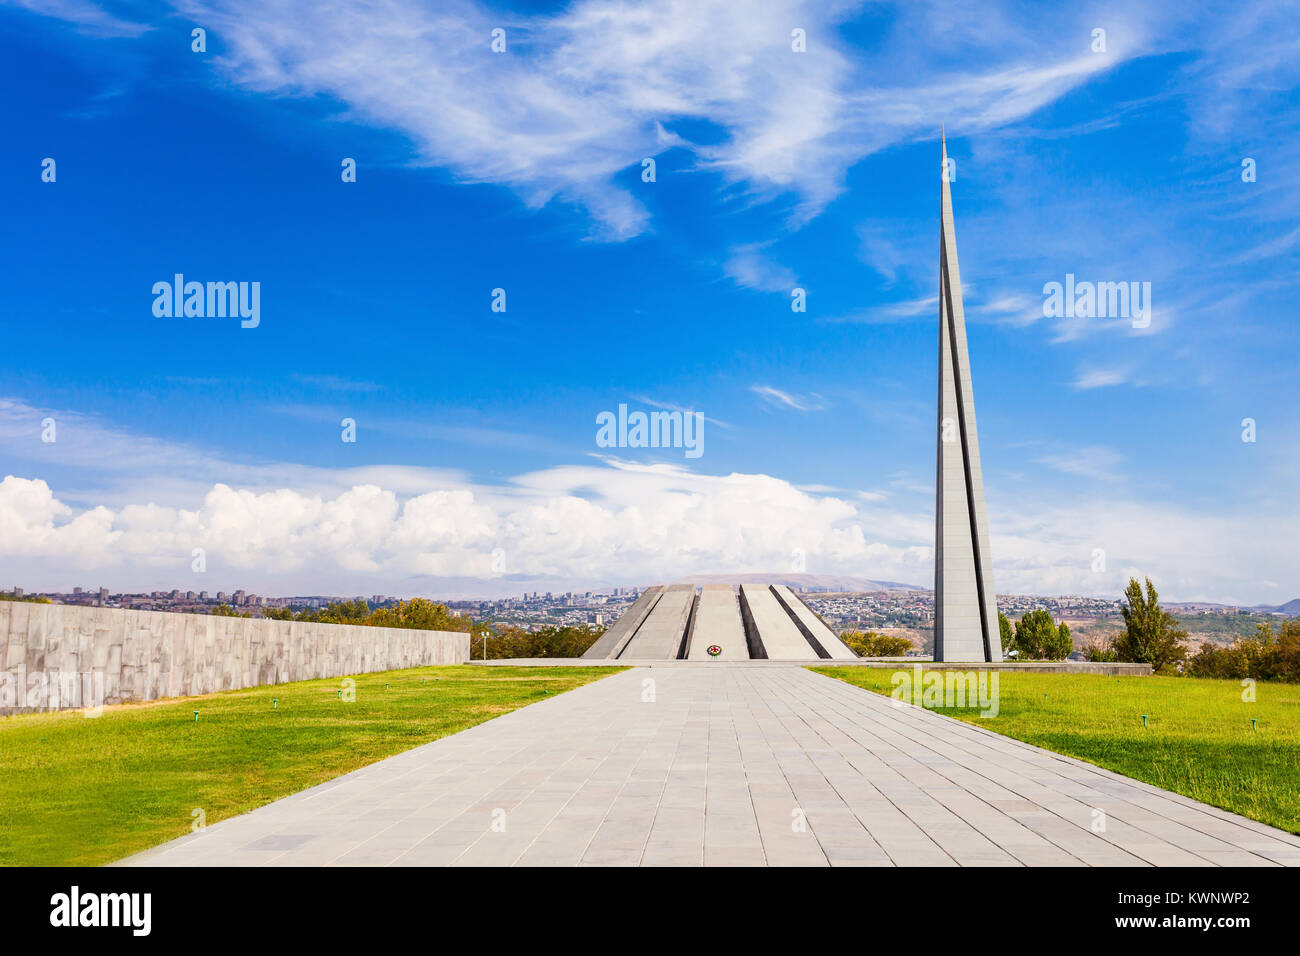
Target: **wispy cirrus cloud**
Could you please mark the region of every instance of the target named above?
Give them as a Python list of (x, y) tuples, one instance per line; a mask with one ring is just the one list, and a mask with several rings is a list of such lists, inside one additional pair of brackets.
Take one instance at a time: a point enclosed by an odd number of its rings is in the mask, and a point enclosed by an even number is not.
[(754, 385), (749, 389), (759, 396), (765, 404), (776, 407), (798, 411), (812, 411), (821, 410), (825, 407), (820, 397), (815, 395), (807, 396), (799, 396), (768, 385)]
[[(672, 412), (680, 412), (684, 414), (700, 413), (698, 408), (660, 401), (643, 395), (632, 396), (637, 401), (653, 407)], [(703, 420), (710, 424), (730, 431), (734, 427), (727, 422), (705, 415)]]
[(1127, 384), (1130, 380), (1130, 372), (1124, 369), (1116, 368), (1095, 368), (1082, 372), (1072, 384), (1073, 389), (1085, 390)]
[(375, 382), (352, 380), (339, 376), (322, 374), (310, 375), (299, 373), (294, 373), (290, 376), (295, 382), (325, 391), (364, 393), (384, 391), (384, 386)]
[(121, 18), (109, 12), (100, 4), (87, 0), (1, 0), (12, 6), (45, 16), (52, 17), (74, 25), (78, 30), (91, 35), (109, 37), (133, 37), (142, 35), (152, 29), (149, 25)]
[(724, 271), (737, 285), (762, 291), (789, 292), (798, 285), (798, 279), (792, 270), (776, 262), (763, 251), (769, 243), (756, 243), (739, 246), (732, 249), (724, 264)]
[(1070, 475), (1105, 481), (1117, 481), (1121, 477), (1118, 470), (1125, 458), (1113, 448), (1102, 446), (1087, 446), (1079, 448), (1054, 452), (1040, 456), (1035, 461), (1057, 471)]
[[(953, 21), (939, 44), (980, 54), (951, 62), (979, 63), (981, 68), (939, 77), (903, 67), (915, 61), (915, 32), (932, 32), (933, 13), (925, 4), (899, 4), (892, 38), (863, 58), (840, 37), (839, 26), (859, 13), (857, 3), (774, 0), (756, 9), (724, 0), (682, 4), (667, 0), (615, 4), (582, 0), (555, 14), (510, 13), (466, 0), (427, 4), (412, 0), (314, 2), (310, 0), (177, 0), (176, 8), (220, 35), (225, 53), (217, 60), (223, 76), (239, 88), (275, 96), (330, 96), (347, 105), (349, 118), (401, 132), (413, 142), (421, 163), (448, 168), (462, 181), (504, 184), (534, 209), (556, 199), (585, 208), (602, 239), (625, 239), (650, 229), (650, 213), (636, 194), (641, 159), (675, 147), (689, 151), (696, 170), (712, 171), (760, 200), (791, 196), (790, 224), (808, 222), (842, 191), (846, 169), (862, 158), (918, 136), (932, 137), (939, 116), (961, 117), (964, 131), (992, 128), (1026, 116), (1140, 48), (1136, 28), (1116, 37), (1107, 55), (1062, 56), (1048, 41), (1074, 17), (1042, 16), (1036, 29), (993, 38), (984, 23)], [(696, 143), (673, 128), (681, 120), (705, 120), (725, 133), (718, 141)], [(493, 28), (506, 30), (506, 52), (494, 55), (488, 46)], [(795, 28), (807, 34), (807, 52), (791, 49)]]
[(845, 324), (878, 325), (910, 321), (919, 316), (929, 315), (938, 317), (938, 295), (934, 294), (902, 300), (818, 319), (818, 321), (828, 324)]

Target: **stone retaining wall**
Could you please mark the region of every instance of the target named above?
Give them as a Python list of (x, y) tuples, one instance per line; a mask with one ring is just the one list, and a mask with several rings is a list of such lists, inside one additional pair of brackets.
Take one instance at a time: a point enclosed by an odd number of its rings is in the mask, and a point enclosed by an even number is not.
[(469, 658), (469, 637), (467, 633), (285, 621), (35, 603), (0, 601), (0, 714), (72, 708), (211, 693), (217, 691), (418, 666), (461, 663)]

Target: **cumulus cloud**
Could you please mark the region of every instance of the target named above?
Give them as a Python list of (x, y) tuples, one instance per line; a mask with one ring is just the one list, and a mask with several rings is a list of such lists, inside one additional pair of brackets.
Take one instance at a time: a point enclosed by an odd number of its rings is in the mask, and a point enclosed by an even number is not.
[(101, 506), (78, 512), (57, 498), (45, 480), (8, 476), (0, 484), (0, 556), (57, 556), (77, 567), (127, 565), (183, 567), (197, 547), (228, 566), (256, 573), (302, 569), (304, 582), (319, 569), (408, 576), (494, 577), (493, 552), (505, 552), (507, 574), (602, 580), (612, 574), (629, 581), (661, 580), (692, 572), (769, 570), (788, 566), (793, 548), (823, 556), (830, 566), (856, 568), (860, 573), (911, 562), (903, 547), (868, 541), (855, 505), (839, 498), (810, 494), (782, 480), (763, 475), (701, 476), (674, 466), (610, 462), (595, 466), (567, 466), (521, 475), (505, 487), (439, 488), (405, 498), (373, 484), (358, 485), (331, 496), (284, 489), (257, 492), (216, 483), (192, 510), (137, 503), (114, 510)]
[[(189, 509), (142, 504), (76, 509), (63, 502), (44, 480), (9, 476), (0, 482), (0, 572), (31, 588), (49, 586), (29, 579), (33, 567), (54, 567), (65, 581), (78, 572), (115, 570), (124, 588), (144, 588), (143, 579), (169, 587), (207, 588), (189, 573), (193, 548), (226, 573), (211, 585), (272, 591), (273, 581), (299, 592), (507, 593), (537, 579), (577, 586), (653, 583), (707, 573), (782, 572), (796, 549), (805, 554), (809, 572), (928, 584), (932, 576), (933, 513), (869, 492), (808, 488), (762, 474), (702, 475), (675, 465), (645, 465), (614, 461), (556, 467), (518, 475), (506, 484), (435, 487), (407, 496), (370, 482), (327, 494), (285, 488), (257, 491), (216, 483)], [(1152, 575), (1168, 598), (1251, 602), (1285, 601), (1297, 567), (1285, 544), (1300, 534), (1294, 518), (1250, 513), (1190, 514), (1172, 505), (1148, 505), (1096, 494), (1061, 504), (1017, 499), (1010, 509), (989, 505), (998, 592), (1117, 596), (1128, 576)], [(1104, 568), (1097, 570), (1097, 549), (1104, 553)]]

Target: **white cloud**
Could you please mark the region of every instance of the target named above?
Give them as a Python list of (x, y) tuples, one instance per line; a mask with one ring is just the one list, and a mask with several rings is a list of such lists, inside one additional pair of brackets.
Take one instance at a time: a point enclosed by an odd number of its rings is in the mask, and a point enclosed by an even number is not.
[(798, 396), (767, 385), (753, 385), (750, 390), (759, 396), (766, 403), (777, 407), (802, 411), (820, 410), (824, 407), (817, 396)]
[[(255, 491), (218, 482), (182, 509), (143, 503), (76, 510), (61, 500), (44, 480), (7, 476), (0, 484), (0, 571), (6, 581), (33, 589), (56, 586), (32, 576), (75, 582), (86, 571), (134, 590), (155, 586), (214, 590), (225, 587), (280, 593), (454, 593), (467, 580), (500, 594), (521, 589), (521, 581), (544, 579), (575, 586), (605, 583), (645, 584), (706, 573), (775, 572), (787, 567), (796, 547), (806, 553), (809, 571), (927, 584), (932, 574), (933, 514), (886, 501), (881, 492), (808, 489), (762, 474), (702, 475), (677, 466), (607, 463), (554, 467), (517, 476), (504, 486), (430, 484), (417, 494), (403, 495), (371, 481), (328, 494), (285, 488)], [(1016, 498), (1006, 510), (989, 501), (996, 584), (1000, 592), (1117, 595), (1129, 575), (1151, 575), (1167, 598), (1256, 602), (1288, 600), (1299, 566), (1287, 543), (1300, 534), (1295, 516), (1236, 509), (1210, 515), (1098, 493), (1075, 496), (1068, 505)], [(1084, 477), (1115, 461), (1088, 448), (1066, 468)], [(192, 548), (205, 548), (212, 575), (201, 578), (190, 571)], [(504, 551), (508, 578), (493, 570), (493, 551)], [(1106, 551), (1107, 571), (1093, 572), (1094, 549)]]
[[(122, 588), (248, 589), (269, 593), (501, 593), (521, 589), (520, 581), (552, 581), (557, 585), (644, 584), (693, 574), (782, 570), (796, 547), (806, 553), (809, 571), (924, 584), (932, 577), (933, 487), (901, 473), (865, 475), (860, 489), (794, 484), (766, 474), (701, 475), (680, 466), (609, 460), (524, 472), (500, 484), (483, 484), (454, 471), (386, 465), (331, 469), (277, 462), (233, 463), (196, 448), (135, 434), (86, 417), (0, 400), (0, 451), (7, 462), (26, 460), (25, 475), (8, 474), (0, 484), (0, 582), (36, 589), (111, 582)], [(996, 584), (1002, 592), (1117, 594), (1128, 574), (1150, 574), (1168, 598), (1280, 603), (1293, 597), (1300, 566), (1288, 543), (1300, 536), (1300, 521), (1285, 508), (1286, 491), (1270, 502), (1264, 486), (1215, 510), (1162, 502), (1154, 491), (1144, 500), (1122, 477), (1123, 456), (1107, 446), (1050, 449), (1035, 460), (1076, 480), (1065, 506), (1049, 488), (1038, 499), (1019, 492), (1002, 505), (996, 481), (988, 487)], [(1295, 462), (1285, 457), (1266, 466), (1288, 492)], [(41, 443), (39, 421), (48, 416), (60, 422), (57, 443)], [(195, 576), (189, 566), (196, 546), (206, 549), (210, 575)], [(73, 475), (75, 495), (48, 479), (49, 472)], [(504, 550), (509, 581), (493, 570), (493, 551)], [(1095, 548), (1106, 550), (1108, 572), (1090, 570)], [(802, 399), (766, 386), (783, 408)]]
[(306, 375), (299, 373), (292, 373), (290, 377), (298, 383), (322, 390), (327, 391), (368, 393), (382, 391), (384, 387), (375, 382), (353, 380), (333, 375)]
[[(534, 209), (556, 198), (585, 207), (604, 239), (625, 239), (649, 228), (649, 212), (637, 196), (641, 159), (680, 145), (692, 154), (697, 169), (713, 170), (757, 199), (793, 196), (792, 224), (805, 223), (841, 192), (846, 170), (864, 156), (920, 136), (933, 137), (941, 117), (960, 117), (964, 133), (1019, 120), (1122, 58), (1138, 45), (1132, 32), (1113, 38), (1110, 54), (1062, 58), (1054, 49), (1059, 20), (1047, 17), (1013, 43), (987, 35), (986, 21), (968, 21), (941, 42), (960, 41), (974, 55), (950, 61), (981, 64), (975, 71), (937, 78), (911, 64), (916, 33), (930, 30), (936, 13), (922, 5), (901, 4), (890, 36), (867, 54), (845, 45), (837, 28), (857, 13), (857, 4), (770, 0), (756, 5), (713, 0), (618, 3), (583, 0), (554, 15), (510, 14), (464, 0), (443, 0), (435, 6), (411, 0), (268, 0), (177, 0), (178, 8), (222, 38), (221, 70), (240, 87), (272, 95), (331, 96), (346, 105), (350, 119), (400, 131), (416, 146), (421, 162), (449, 169), (463, 181), (505, 184)], [(683, 118), (711, 123), (725, 135), (698, 145), (670, 127)], [(795, 24), (808, 32), (808, 52), (793, 53), (789, 33)], [(498, 26), (506, 31), (507, 53), (489, 52), (490, 32)]]
[[(191, 503), (219, 481), (260, 491), (289, 486), (313, 494), (336, 494), (358, 484), (379, 484), (401, 494), (415, 494), (432, 486), (463, 487), (465, 478), (453, 469), (368, 464), (353, 468), (331, 469), (280, 462), (232, 461), (188, 444), (132, 433), (79, 412), (37, 407), (18, 399), (0, 397), (0, 445), (8, 473), (32, 476), (60, 471), (75, 474), (79, 486), (88, 485), (88, 490), (77, 489), (68, 496), (75, 502), (123, 505), (145, 499), (175, 506)], [(470, 442), (481, 440), (477, 430), (427, 427), (433, 436)], [(54, 442), (41, 441), (42, 420), (52, 418), (55, 424)], [(419, 434), (419, 423), (410, 423), (410, 434)], [(337, 435), (336, 418), (330, 418), (331, 427)]]
[(1042, 300), (1022, 293), (1005, 293), (987, 301), (966, 308), (967, 316), (988, 317), (1001, 324), (1019, 327), (1031, 325), (1043, 317)]
[(40, 15), (53, 17), (76, 25), (80, 31), (94, 35), (112, 37), (129, 37), (138, 36), (150, 30), (149, 26), (121, 19), (107, 12), (99, 5), (88, 0), (5, 0), (7, 3)]
[(401, 580), (419, 575), (490, 577), (493, 550), (504, 549), (510, 573), (598, 580), (612, 574), (627, 581), (656, 580), (691, 572), (768, 569), (787, 565), (793, 546), (843, 564), (870, 557), (882, 568), (901, 552), (881, 543), (868, 544), (850, 502), (803, 492), (786, 482), (763, 475), (700, 476), (675, 467), (609, 463), (598, 466), (567, 466), (519, 476), (507, 487), (432, 489), (404, 500), (375, 484), (359, 485), (330, 497), (285, 488), (259, 492), (216, 483), (191, 510), (136, 503), (114, 511), (101, 506), (78, 513), (57, 498), (45, 481), (8, 476), (0, 485), (0, 551), (7, 572), (17, 573), (24, 557), (60, 557), (69, 568), (132, 566), (186, 568), (193, 548), (204, 548), (212, 561), (255, 575), (298, 570), (305, 587), (315, 575), (337, 577), (336, 572), (382, 573)]
[(1129, 373), (1125, 370), (1117, 368), (1097, 368), (1082, 372), (1072, 385), (1075, 389), (1084, 390), (1126, 384), (1129, 380)]
[(733, 248), (724, 265), (724, 272), (740, 286), (765, 291), (790, 293), (799, 284), (796, 275), (789, 269), (777, 263), (761, 251), (767, 243), (756, 243)]
[[(1290, 544), (1300, 532), (1296, 516), (1234, 505), (1217, 514), (1195, 513), (1170, 503), (1126, 500), (1115, 495), (1085, 495), (1070, 501), (1068, 506), (1050, 503), (1022, 503), (990, 514), (996, 585), (1001, 593), (1080, 594), (1118, 598), (1129, 577), (1150, 576), (1165, 600), (1205, 600), (1232, 604), (1281, 603), (1300, 594), (1296, 581), (1299, 568)], [(1097, 549), (1104, 551), (1105, 571), (1092, 571)]]
[(938, 315), (938, 295), (922, 295), (912, 299), (899, 301), (872, 308), (862, 309), (839, 315), (826, 317), (820, 321), (830, 324), (854, 324), (875, 325), (905, 322), (923, 315)]
[(1105, 446), (1089, 446), (1081, 448), (1047, 454), (1034, 460), (1063, 473), (1088, 478), (1110, 481), (1118, 479), (1117, 468), (1123, 461), (1123, 456), (1113, 449)]

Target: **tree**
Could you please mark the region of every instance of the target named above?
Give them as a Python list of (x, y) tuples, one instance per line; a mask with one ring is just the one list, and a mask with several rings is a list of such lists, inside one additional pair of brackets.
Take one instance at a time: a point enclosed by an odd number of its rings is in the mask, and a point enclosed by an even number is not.
[(1300, 682), (1300, 621), (1290, 620), (1282, 623), (1278, 639), (1275, 663), (1270, 673), (1266, 677), (1292, 682)]
[(1074, 650), (1070, 629), (1066, 623), (1062, 622), (1053, 634), (1049, 634), (1043, 646), (1043, 656), (1049, 660), (1062, 660), (1068, 657)]
[(1036, 609), (1026, 613), (1015, 626), (1014, 644), (1020, 660), (1037, 659), (1058, 660), (1067, 657), (1073, 650), (1073, 644), (1068, 625), (1063, 623), (1058, 627), (1050, 613), (1044, 609)]
[(357, 624), (368, 623), (366, 619), (370, 616), (369, 605), (362, 599), (349, 601), (333, 602), (325, 608), (314, 611), (305, 610), (297, 616), (297, 620), (327, 623), (350, 624)]
[(296, 614), (289, 608), (265, 608), (264, 617), (280, 620), (452, 631), (464, 632), (478, 629), (469, 618), (452, 614), (446, 605), (421, 598), (414, 598), (407, 601), (399, 601), (395, 606), (371, 610), (367, 602), (361, 599), (331, 603), (327, 607), (318, 609), (304, 609)]
[(1015, 642), (1019, 659), (1042, 659), (1045, 655), (1045, 647), (1055, 636), (1057, 627), (1049, 611), (1042, 609), (1036, 609), (1026, 613), (1015, 626)]
[(1290, 620), (1281, 623), (1280, 633), (1275, 636), (1271, 623), (1266, 622), (1259, 624), (1255, 635), (1240, 638), (1232, 645), (1224, 647), (1208, 643), (1202, 645), (1197, 654), (1188, 660), (1186, 672), (1195, 677), (1230, 679), (1246, 678), (1300, 682), (1300, 621)]
[(49, 598), (42, 596), (17, 596), (15, 592), (10, 592), (0, 591), (0, 601), (6, 601), (28, 603), (41, 603), (48, 604), (53, 602)]
[(421, 598), (414, 598), (407, 601), (399, 601), (395, 607), (378, 609), (357, 623), (378, 626), (454, 631), (471, 631), (472, 623), (465, 617), (452, 615), (446, 605)]
[(1161, 609), (1158, 603), (1158, 593), (1149, 578), (1145, 578), (1146, 594), (1136, 579), (1130, 577), (1121, 611), (1126, 627), (1114, 640), (1114, 648), (1120, 661), (1151, 663), (1155, 672), (1174, 671), (1179, 663), (1185, 661), (1187, 656), (1187, 633), (1179, 628), (1177, 620), (1170, 614)]
[(871, 631), (863, 632), (854, 630), (841, 633), (841, 640), (860, 657), (903, 657), (913, 646), (912, 641), (906, 637), (886, 635)]
[(1003, 613), (999, 611), (998, 616), (1001, 646), (1004, 659), (1015, 644), (1015, 635), (1012, 623)]
[(487, 659), (554, 658), (578, 658), (605, 632), (603, 628), (592, 626), (552, 625), (544, 626), (535, 631), (529, 631), (510, 624), (496, 629), (476, 626), (471, 635), (471, 659), (481, 659), (484, 655), (484, 636), (487, 632)]

